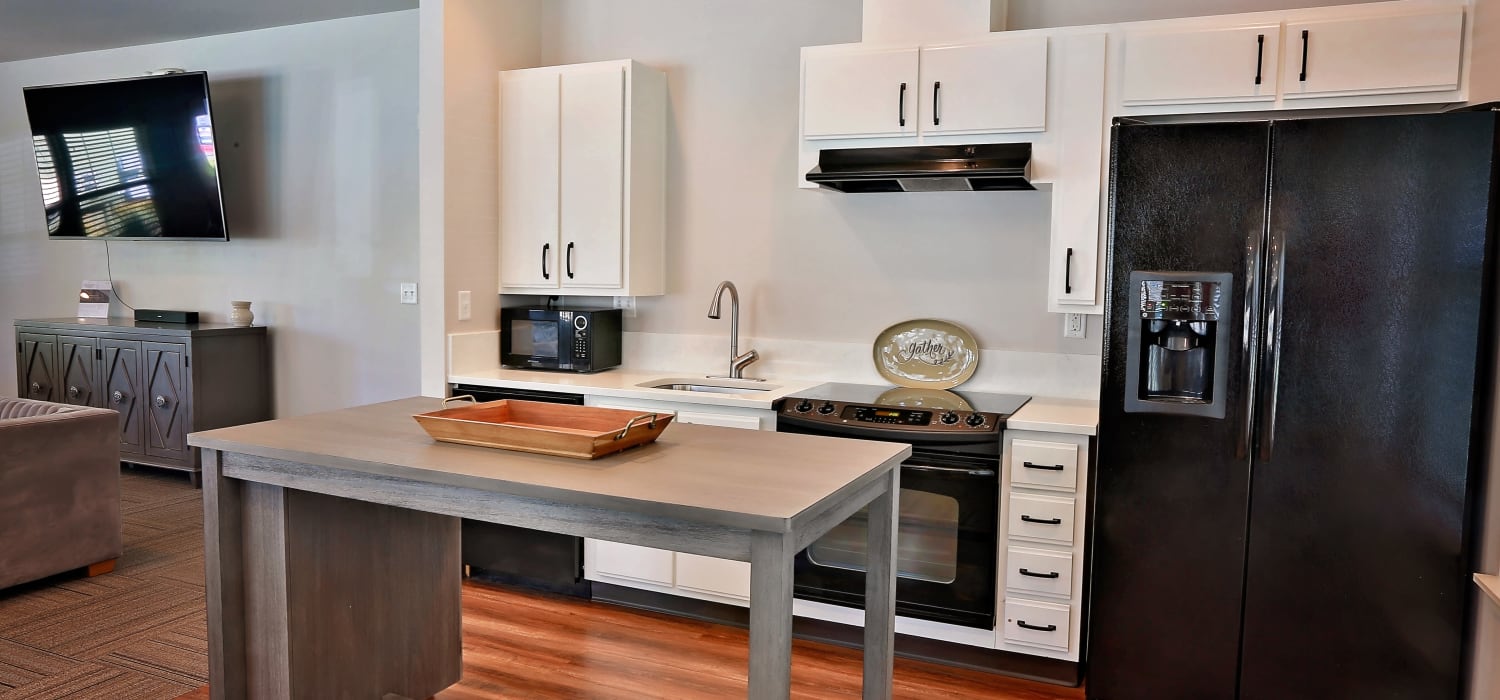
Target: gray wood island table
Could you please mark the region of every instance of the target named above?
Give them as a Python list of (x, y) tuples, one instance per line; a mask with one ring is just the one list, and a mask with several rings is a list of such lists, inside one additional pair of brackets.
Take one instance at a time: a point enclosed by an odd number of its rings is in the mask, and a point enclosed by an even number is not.
[(751, 563), (749, 695), (753, 698), (787, 698), (790, 691), (793, 557), (809, 543), (865, 506), (869, 506), (863, 697), (890, 697), (894, 636), (895, 534), (900, 464), (910, 453), (909, 445), (675, 424), (655, 443), (592, 462), (433, 442), (410, 416), (439, 409), (439, 399), (411, 398), (362, 407), (191, 434), (188, 442), (203, 449), (207, 586), (211, 688), (213, 698), (428, 698), (457, 681), (461, 675), (459, 522), (468, 518)]

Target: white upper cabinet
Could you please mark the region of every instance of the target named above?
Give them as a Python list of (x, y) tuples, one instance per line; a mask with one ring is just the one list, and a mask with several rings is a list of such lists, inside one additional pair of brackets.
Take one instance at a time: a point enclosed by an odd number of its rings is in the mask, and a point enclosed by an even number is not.
[(502, 74), (499, 111), (500, 129), (500, 225), (501, 229), (500, 272), (501, 285), (554, 288), (560, 283), (557, 275), (559, 210), (559, 76), (555, 73), (528, 73)]
[(918, 53), (917, 48), (862, 48), (833, 52), (805, 52), (803, 71), (803, 133), (806, 138), (838, 138), (915, 135), (917, 131)]
[(1048, 74), (1048, 36), (1032, 34), (982, 42), (922, 47), (919, 52), (921, 89), (918, 113), (921, 117), (920, 132), (932, 134), (955, 134), (1037, 132), (1045, 130)]
[(1419, 93), (1452, 91), (1460, 88), (1462, 57), (1464, 6), (1456, 4), (1376, 16), (1298, 21), (1290, 15), (1286, 24), (1285, 58), (1281, 82), (1283, 97), (1289, 101), (1305, 98)]
[(666, 83), (663, 73), (628, 60), (509, 71), (500, 74), (500, 189), (499, 193), (500, 293), (570, 295), (646, 296), (664, 294), (665, 162)]
[(1281, 24), (1277, 22), (1212, 28), (1167, 30), (1137, 29), (1123, 33), (1123, 54), (1121, 102), (1125, 105), (1195, 104), (1237, 102), (1273, 102), (1276, 98), (1281, 32)]
[(561, 76), (560, 202), (560, 222), (563, 274), (561, 280), (567, 286), (617, 288), (623, 285), (625, 114), (625, 70), (616, 68), (595, 72), (566, 73)]

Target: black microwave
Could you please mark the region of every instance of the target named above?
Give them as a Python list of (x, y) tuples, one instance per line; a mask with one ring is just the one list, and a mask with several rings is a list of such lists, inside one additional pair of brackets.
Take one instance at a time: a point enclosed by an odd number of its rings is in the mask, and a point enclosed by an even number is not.
[(585, 373), (600, 371), (620, 366), (622, 358), (622, 311), (617, 309), (520, 308), (502, 308), (501, 313), (501, 365), (508, 368), (556, 370)]

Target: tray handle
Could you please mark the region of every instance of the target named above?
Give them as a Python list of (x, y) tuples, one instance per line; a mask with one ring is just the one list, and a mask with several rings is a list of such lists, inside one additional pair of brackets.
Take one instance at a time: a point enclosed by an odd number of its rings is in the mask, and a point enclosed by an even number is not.
[(649, 419), (648, 429), (654, 429), (658, 414), (652, 413), (641, 415), (631, 419), (614, 439), (616, 441), (624, 439), (631, 428), (637, 425), (642, 419)]
[(474, 396), (470, 395), (459, 395), (457, 396), (449, 397), (442, 400), (442, 405), (446, 408), (447, 403), (455, 400), (466, 399), (471, 402), (477, 404), (478, 402)]

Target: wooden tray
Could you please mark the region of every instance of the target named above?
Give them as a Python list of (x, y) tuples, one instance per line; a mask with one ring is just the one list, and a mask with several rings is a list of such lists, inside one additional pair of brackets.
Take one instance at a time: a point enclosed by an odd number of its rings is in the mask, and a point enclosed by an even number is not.
[[(502, 400), (450, 408), (412, 416), (431, 437), (439, 441), (583, 459), (594, 459), (655, 441), (674, 418), (670, 413), (637, 413), (632, 411), (519, 400)], [(445, 399), (444, 404), (459, 399), (475, 400), (470, 395)]]

